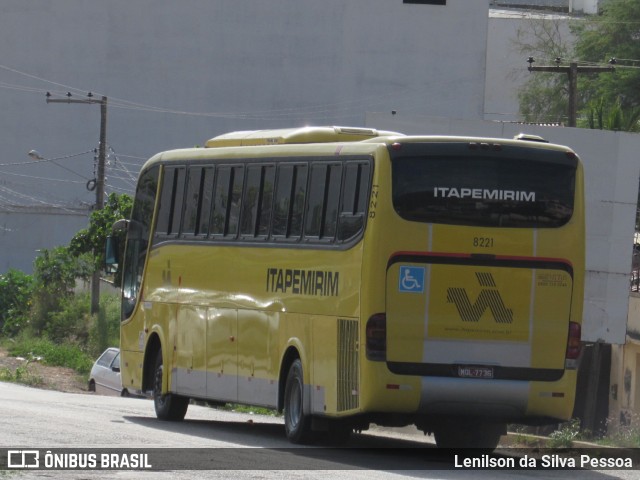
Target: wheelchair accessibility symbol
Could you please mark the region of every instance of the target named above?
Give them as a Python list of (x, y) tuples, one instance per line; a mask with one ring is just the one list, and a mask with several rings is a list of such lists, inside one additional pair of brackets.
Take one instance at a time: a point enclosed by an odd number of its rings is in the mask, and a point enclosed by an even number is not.
[(419, 293), (423, 293), (425, 280), (425, 267), (420, 267), (400, 266), (399, 285), (399, 292)]

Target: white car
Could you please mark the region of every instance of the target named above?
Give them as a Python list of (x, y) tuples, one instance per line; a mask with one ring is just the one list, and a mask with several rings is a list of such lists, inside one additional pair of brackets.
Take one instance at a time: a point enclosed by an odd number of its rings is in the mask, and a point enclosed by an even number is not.
[(99, 394), (109, 395), (128, 396), (128, 391), (122, 387), (120, 369), (120, 352), (119, 348), (107, 348), (93, 365), (88, 382), (88, 387), (89, 391), (93, 391)]

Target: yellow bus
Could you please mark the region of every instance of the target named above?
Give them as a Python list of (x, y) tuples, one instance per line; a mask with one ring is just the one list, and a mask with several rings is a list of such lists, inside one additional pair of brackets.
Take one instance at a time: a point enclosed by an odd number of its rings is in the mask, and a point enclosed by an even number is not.
[(443, 447), (495, 447), (509, 422), (537, 424), (570, 419), (574, 403), (583, 299), (585, 237), (582, 165), (573, 150), (526, 136), (514, 139), (419, 136), (357, 128), (309, 127), (294, 129), (229, 133), (209, 140), (204, 148), (179, 149), (156, 154), (141, 169), (131, 219), (126, 221), (127, 237), (124, 256), (121, 339), (123, 387), (153, 394), (158, 419), (183, 420), (190, 399), (257, 405), (284, 411), (285, 434), (293, 443), (309, 443), (324, 431), (333, 440), (345, 441), (353, 430), (364, 430), (372, 423), (385, 426), (416, 425)]

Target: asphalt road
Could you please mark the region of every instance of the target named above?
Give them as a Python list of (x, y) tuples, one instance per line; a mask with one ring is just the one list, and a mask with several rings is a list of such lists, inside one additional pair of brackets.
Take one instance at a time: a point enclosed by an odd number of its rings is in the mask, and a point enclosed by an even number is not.
[(428, 437), (386, 431), (355, 435), (348, 449), (318, 448), (295, 448), (285, 439), (283, 422), (280, 418), (229, 412), (191, 405), (184, 422), (174, 423), (157, 421), (151, 400), (75, 394), (37, 389), (0, 382), (0, 458), (10, 450), (32, 448), (67, 453), (91, 452), (97, 455), (109, 453), (111, 449), (123, 448), (136, 453), (149, 452), (149, 463), (164, 471), (117, 470), (105, 471), (0, 470), (0, 479), (45, 478), (86, 479), (165, 479), (235, 478), (286, 479), (296, 478), (328, 479), (336, 478), (372, 480), (394, 478), (456, 479), (532, 478), (604, 480), (613, 478), (640, 479), (640, 471), (510, 470), (473, 470), (455, 467), (455, 458), (435, 448)]

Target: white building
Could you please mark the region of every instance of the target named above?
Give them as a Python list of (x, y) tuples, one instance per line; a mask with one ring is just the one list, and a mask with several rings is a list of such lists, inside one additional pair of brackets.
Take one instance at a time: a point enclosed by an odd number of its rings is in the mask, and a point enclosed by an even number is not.
[[(0, 207), (58, 205), (64, 208), (95, 203), (94, 193), (86, 190), (85, 184), (94, 177), (94, 150), (98, 143), (100, 117), (98, 105), (45, 103), (45, 91), (57, 98), (84, 99), (89, 91), (108, 97), (107, 142), (114, 152), (107, 170), (107, 192), (133, 192), (133, 179), (146, 158), (158, 151), (203, 143), (207, 139), (227, 131), (315, 124), (362, 125), (367, 111), (395, 111), (473, 119), (483, 118), (484, 90), (489, 0), (412, 1), (408, 0), (269, 0), (188, 0), (177, 2), (138, 0), (134, 9), (129, 1), (89, 2), (82, 0), (4, 0), (0, 6), (0, 134), (0, 174), (7, 185), (0, 192)], [(0, 240), (0, 268), (17, 267), (29, 270), (35, 249), (55, 246), (61, 237), (46, 234), (62, 224), (54, 217), (6, 229)], [(58, 161), (31, 163), (25, 154), (33, 148)], [(43, 239), (21, 251), (26, 238)]]

